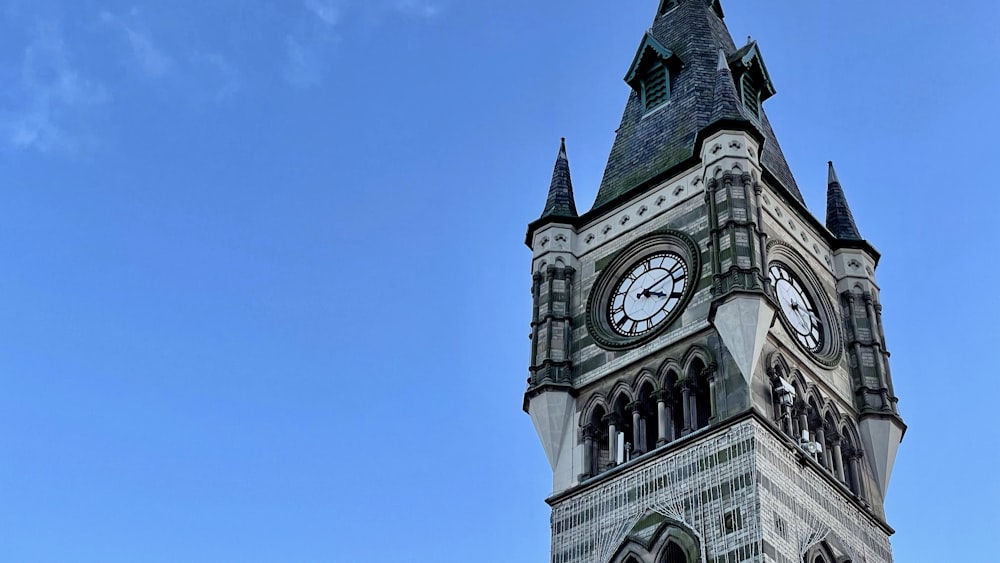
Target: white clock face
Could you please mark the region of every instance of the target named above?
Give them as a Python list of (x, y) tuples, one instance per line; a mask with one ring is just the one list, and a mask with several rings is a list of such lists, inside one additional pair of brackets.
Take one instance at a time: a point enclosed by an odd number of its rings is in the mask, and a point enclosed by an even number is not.
[(777, 299), (784, 317), (793, 330), (793, 334), (808, 350), (817, 351), (823, 346), (823, 326), (814, 303), (797, 277), (780, 264), (772, 264), (768, 271), (770, 282), (774, 288)]
[(688, 282), (687, 266), (680, 256), (671, 252), (658, 252), (642, 259), (629, 269), (620, 279), (614, 289), (609, 302), (607, 312), (611, 328), (620, 335), (630, 337), (639, 336), (648, 332), (668, 318), (680, 302), (685, 292)]

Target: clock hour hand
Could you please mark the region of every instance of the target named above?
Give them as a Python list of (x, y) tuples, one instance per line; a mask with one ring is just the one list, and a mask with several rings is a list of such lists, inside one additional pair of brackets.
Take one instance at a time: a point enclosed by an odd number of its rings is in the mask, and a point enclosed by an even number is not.
[(636, 298), (643, 297), (651, 297), (649, 296), (666, 297), (668, 294), (658, 291), (654, 291), (648, 288), (643, 290), (636, 294)]

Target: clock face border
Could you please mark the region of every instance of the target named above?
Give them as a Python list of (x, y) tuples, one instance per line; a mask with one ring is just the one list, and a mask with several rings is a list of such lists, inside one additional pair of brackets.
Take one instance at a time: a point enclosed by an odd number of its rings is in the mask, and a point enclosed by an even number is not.
[[(827, 328), (818, 314), (818, 307), (805, 285), (793, 271), (780, 261), (772, 261), (768, 266), (767, 275), (779, 306), (778, 308), (784, 317), (792, 335), (811, 352), (821, 351), (827, 338)], [(789, 313), (789, 307), (794, 313)], [(785, 306), (788, 301), (790, 306)]]
[[(591, 290), (587, 305), (586, 318), (588, 332), (598, 346), (608, 350), (625, 350), (645, 344), (655, 338), (676, 321), (699, 285), (701, 274), (701, 258), (697, 243), (688, 235), (679, 231), (663, 229), (644, 236), (616, 254), (601, 271)], [(634, 335), (625, 335), (611, 326), (610, 312), (612, 301), (625, 276), (643, 261), (659, 254), (673, 254), (682, 262), (686, 274), (684, 287), (666, 315), (645, 331)]]
[[(804, 259), (786, 243), (779, 241), (771, 241), (768, 246), (768, 261), (762, 276), (768, 280), (770, 296), (774, 299), (778, 316), (788, 335), (798, 348), (807, 354), (812, 360), (825, 367), (834, 367), (839, 364), (843, 355), (843, 347), (838, 317), (826, 292), (821, 290), (822, 285), (819, 279)], [(775, 285), (770, 283), (770, 271), (773, 266), (777, 266), (789, 272), (799, 284), (801, 288), (816, 309), (814, 313), (821, 327), (821, 342), (816, 346), (811, 347), (796, 335), (801, 334), (793, 321), (788, 318), (781, 304)]]

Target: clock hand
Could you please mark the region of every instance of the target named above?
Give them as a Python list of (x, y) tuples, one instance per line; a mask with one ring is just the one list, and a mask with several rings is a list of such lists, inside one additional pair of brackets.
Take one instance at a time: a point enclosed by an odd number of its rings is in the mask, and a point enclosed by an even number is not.
[(653, 291), (649, 289), (645, 289), (637, 294), (637, 298), (640, 297), (649, 297), (653, 295), (660, 297), (664, 297), (668, 295), (664, 293), (657, 291)]

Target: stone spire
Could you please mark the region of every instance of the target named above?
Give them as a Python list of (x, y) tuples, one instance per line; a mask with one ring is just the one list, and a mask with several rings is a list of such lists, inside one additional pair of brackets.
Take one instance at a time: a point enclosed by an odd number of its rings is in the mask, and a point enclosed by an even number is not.
[[(644, 34), (639, 50), (625, 78), (631, 89), (593, 208), (601, 210), (641, 193), (670, 175), (688, 167), (697, 159), (699, 134), (708, 128), (717, 112), (731, 119), (733, 111), (762, 137), (761, 160), (763, 167), (791, 197), (799, 201), (803, 200), (763, 108), (752, 119), (742, 108), (741, 98), (735, 95), (741, 72), (751, 72), (759, 82), (767, 82), (766, 71), (755, 41), (742, 48), (737, 48), (722, 18), (721, 7), (717, 1), (692, 0), (680, 2), (658, 11), (651, 28)], [(657, 62), (669, 70), (668, 102), (652, 110), (644, 106), (643, 79), (649, 68), (660, 68)], [(725, 90), (717, 93), (717, 85), (726, 69), (719, 69), (721, 50), (731, 70)], [(768, 84), (761, 92), (760, 102), (774, 93)], [(722, 106), (718, 107), (717, 95), (722, 95)]]
[(846, 197), (836, 174), (832, 161), (828, 165), (828, 182), (826, 226), (838, 240), (864, 240), (861, 236), (847, 202)]
[(551, 182), (545, 206), (540, 218), (561, 217), (574, 218), (578, 217), (574, 199), (572, 184), (569, 165), (564, 138), (562, 138), (558, 155), (555, 164)]
[(740, 103), (726, 55), (724, 49), (719, 49), (719, 53), (714, 92), (714, 99), (710, 123), (715, 123), (721, 121), (746, 120), (739, 111)]

